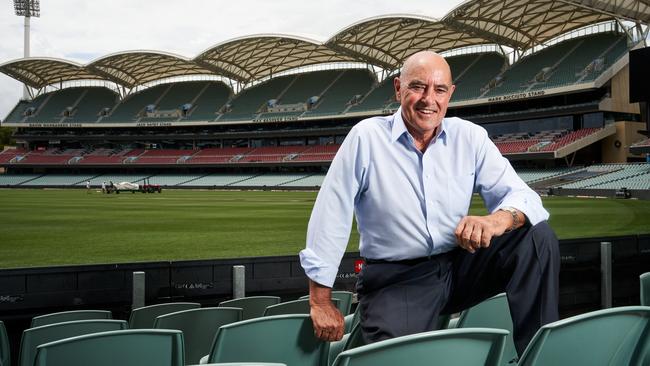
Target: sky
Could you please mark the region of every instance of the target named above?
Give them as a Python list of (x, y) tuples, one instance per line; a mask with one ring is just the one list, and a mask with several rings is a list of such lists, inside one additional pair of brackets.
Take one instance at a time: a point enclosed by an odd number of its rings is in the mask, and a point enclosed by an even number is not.
[[(275, 0), (183, 0), (40, 0), (41, 17), (31, 19), (31, 56), (60, 58), (85, 64), (112, 53), (133, 50), (154, 50), (174, 53), (191, 58), (219, 43), (242, 36), (264, 33), (276, 33), (300, 35), (320, 41), (324, 41), (349, 25), (374, 16), (394, 14), (410, 14), (440, 18), (460, 4), (461, 0)], [(0, 64), (23, 57), (24, 18), (15, 15), (12, 0), (0, 1)], [(22, 96), (22, 84), (0, 72), (0, 121), (4, 119)]]

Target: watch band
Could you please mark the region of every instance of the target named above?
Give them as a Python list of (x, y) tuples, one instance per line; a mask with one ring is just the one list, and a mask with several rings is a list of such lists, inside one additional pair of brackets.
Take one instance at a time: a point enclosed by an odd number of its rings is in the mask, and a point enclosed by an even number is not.
[(511, 227), (506, 230), (505, 232), (509, 232), (515, 229), (519, 226), (519, 218), (518, 213), (516, 209), (512, 207), (503, 207), (499, 209), (499, 210), (507, 212), (511, 215), (513, 219), (513, 223)]

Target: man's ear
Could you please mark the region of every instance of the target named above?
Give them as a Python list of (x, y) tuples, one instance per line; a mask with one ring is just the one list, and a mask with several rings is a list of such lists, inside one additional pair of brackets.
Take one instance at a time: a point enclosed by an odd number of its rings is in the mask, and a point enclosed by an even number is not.
[(395, 77), (393, 81), (395, 92), (395, 98), (397, 102), (401, 101), (401, 94), (400, 96), (401, 88), (401, 83), (399, 77)]

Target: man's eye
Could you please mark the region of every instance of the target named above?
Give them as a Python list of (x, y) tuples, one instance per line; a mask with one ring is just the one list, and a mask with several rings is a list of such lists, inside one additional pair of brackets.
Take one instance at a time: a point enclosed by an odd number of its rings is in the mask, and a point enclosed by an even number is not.
[(421, 85), (413, 85), (412, 84), (411, 89), (418, 91), (421, 91), (425, 89), (425, 86)]

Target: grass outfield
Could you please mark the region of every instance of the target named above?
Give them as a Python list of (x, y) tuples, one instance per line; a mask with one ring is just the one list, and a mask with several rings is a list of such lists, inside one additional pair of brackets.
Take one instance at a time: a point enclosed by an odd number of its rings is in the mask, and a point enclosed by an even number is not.
[[(119, 195), (86, 194), (86, 190), (38, 190), (2, 189), (0, 193), (0, 268), (100, 263), (116, 263), (144, 261), (204, 259), (296, 254), (303, 246), (308, 219), (316, 196), (316, 192), (260, 192), (168, 190), (160, 194), (123, 193)], [(650, 201), (548, 197), (543, 200), (551, 215), (551, 224), (560, 238), (592, 237), (650, 233)], [(348, 250), (357, 251), (358, 235), (354, 229)], [(479, 199), (474, 201), (471, 213), (478, 214), (485, 212)]]

